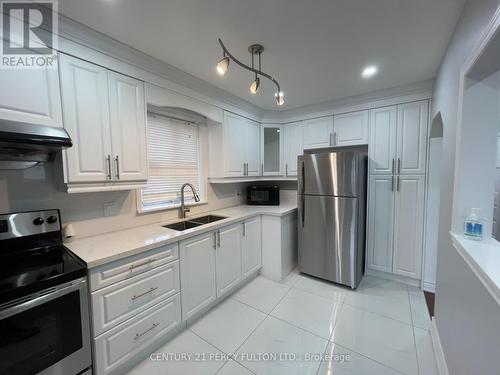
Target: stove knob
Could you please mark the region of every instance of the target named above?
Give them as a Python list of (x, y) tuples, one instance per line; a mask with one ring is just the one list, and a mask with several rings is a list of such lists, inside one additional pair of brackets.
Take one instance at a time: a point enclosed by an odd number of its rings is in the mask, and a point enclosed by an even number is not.
[(56, 216), (49, 216), (47, 219), (47, 223), (51, 224), (56, 223), (58, 219), (57, 218)]
[(44, 223), (44, 219), (40, 217), (38, 217), (33, 220), (33, 224), (39, 226), (37, 225), (42, 225)]

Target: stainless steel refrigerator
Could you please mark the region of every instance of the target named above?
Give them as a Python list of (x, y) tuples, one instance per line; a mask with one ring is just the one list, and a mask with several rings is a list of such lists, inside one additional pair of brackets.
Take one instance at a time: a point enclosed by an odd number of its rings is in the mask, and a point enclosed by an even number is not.
[(354, 147), (339, 147), (326, 149), (305, 151), (304, 155), (298, 157), (298, 255), (299, 271), (314, 276), (354, 288), (359, 284), (364, 270), (367, 174), (367, 146), (358, 146)]

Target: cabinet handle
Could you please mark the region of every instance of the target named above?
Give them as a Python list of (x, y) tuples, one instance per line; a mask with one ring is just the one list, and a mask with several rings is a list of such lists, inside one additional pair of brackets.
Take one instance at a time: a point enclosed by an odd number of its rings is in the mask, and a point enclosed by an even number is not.
[(332, 135), (333, 135), (330, 131), (329, 138), (329, 144), (331, 147), (332, 143)]
[(398, 176), (401, 172), (401, 161), (399, 157), (398, 160), (398, 172), (397, 170)]
[(334, 145), (337, 145), (337, 134), (335, 131), (333, 134), (333, 141)]
[(289, 176), (288, 175), (288, 164), (286, 163), (285, 173), (285, 177)]
[(131, 299), (132, 303), (133, 302), (138, 299), (151, 293), (158, 289), (158, 287), (152, 287), (147, 291), (138, 295), (134, 295)]
[(111, 172), (111, 156), (112, 155), (108, 154), (106, 159), (107, 165), (107, 179), (110, 180), (111, 180), (112, 177)]
[(119, 164), (119, 157), (117, 156), (115, 156), (116, 170), (116, 179), (120, 180)]
[(144, 266), (149, 266), (150, 264), (151, 263), (157, 259), (148, 259), (147, 261), (134, 265), (133, 263), (130, 267), (129, 265), (129, 271), (132, 272), (134, 271), (134, 269)]
[(141, 332), (143, 333), (138, 333), (134, 336), (134, 340), (136, 340), (143, 336), (154, 329), (160, 325), (160, 323), (158, 322), (154, 323), (153, 324), (150, 328), (145, 331)]
[(395, 160), (393, 157), (392, 162), (392, 174), (395, 174)]
[(217, 231), (217, 244), (220, 249), (221, 245), (220, 231)]
[(264, 165), (265, 164), (261, 163), (261, 176), (264, 176)]
[(399, 192), (400, 188), (400, 177), (398, 174), (397, 179), (397, 192)]
[(214, 232), (213, 235), (213, 249), (216, 249), (217, 245), (217, 239), (216, 241), (217, 236), (217, 232)]
[(246, 223), (244, 222), (242, 223), (243, 227), (243, 237), (247, 236), (246, 235)]
[(394, 191), (394, 175), (392, 175), (391, 178), (391, 191)]

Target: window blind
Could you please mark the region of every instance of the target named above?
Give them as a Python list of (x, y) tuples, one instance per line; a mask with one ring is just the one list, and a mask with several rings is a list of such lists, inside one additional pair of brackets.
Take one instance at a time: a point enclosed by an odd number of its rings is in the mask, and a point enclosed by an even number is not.
[[(180, 189), (183, 184), (188, 182), (194, 185), (198, 193), (201, 194), (201, 186), (199, 164), (199, 126), (164, 117), (148, 114), (148, 132), (147, 136), (148, 148), (149, 178), (147, 186), (141, 190), (142, 209), (146, 211), (166, 208), (180, 204)], [(193, 203), (194, 199), (190, 191), (186, 191), (185, 199), (186, 203)]]

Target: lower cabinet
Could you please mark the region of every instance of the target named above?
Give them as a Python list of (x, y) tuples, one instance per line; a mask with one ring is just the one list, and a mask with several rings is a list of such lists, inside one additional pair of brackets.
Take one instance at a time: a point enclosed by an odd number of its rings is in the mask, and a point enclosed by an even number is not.
[(176, 295), (158, 304), (139, 314), (125, 324), (119, 325), (96, 338), (94, 344), (94, 370), (97, 375), (108, 374), (121, 367), (126, 365), (138, 355), (142, 353), (181, 323), (181, 311), (180, 294)]
[(367, 269), (385, 272), (413, 279), (421, 279), (421, 264), (423, 248), (423, 235), (425, 188), (425, 176), (397, 176), (371, 175), (369, 179), (369, 194), (367, 244)]
[(261, 227), (261, 220), (260, 216), (242, 222), (242, 239), (241, 243), (242, 251), (242, 270), (243, 278), (250, 276), (260, 269), (262, 266), (262, 250)]
[(216, 232), (208, 232), (180, 242), (180, 259), (182, 302), (183, 320), (188, 319), (215, 301), (217, 297), (216, 272), (216, 251), (217, 243)]
[(217, 287), (217, 298), (227, 293), (232, 289), (242, 280), (241, 255), (241, 249), (240, 230), (241, 224), (239, 223), (219, 229), (217, 233), (216, 265)]

